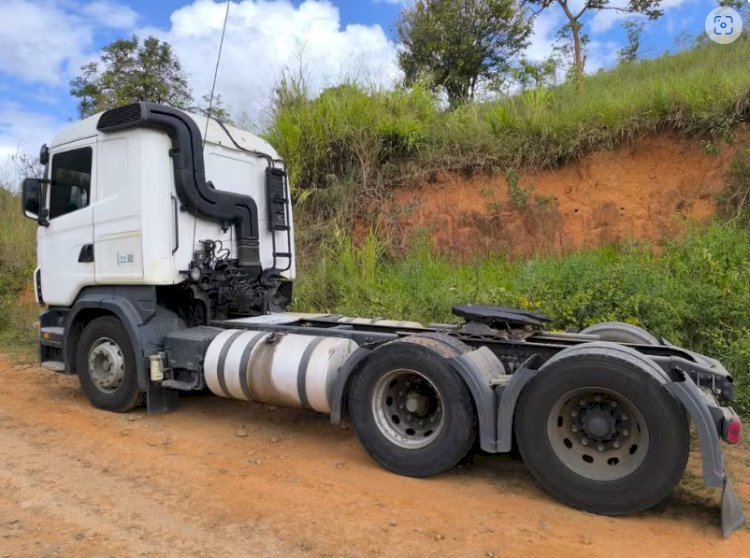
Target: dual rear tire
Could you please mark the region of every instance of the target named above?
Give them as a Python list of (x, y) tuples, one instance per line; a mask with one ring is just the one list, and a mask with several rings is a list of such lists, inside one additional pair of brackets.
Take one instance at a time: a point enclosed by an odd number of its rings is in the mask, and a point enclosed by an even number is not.
[(635, 513), (652, 507), (667, 497), (679, 482), (685, 470), (690, 446), (688, 419), (683, 407), (667, 390), (659, 379), (661, 371), (651, 362), (632, 349), (610, 343), (597, 343), (575, 347), (559, 353), (544, 365), (523, 391), (517, 405), (514, 422), (516, 440), (523, 460), (540, 485), (559, 500), (573, 507), (597, 514), (616, 515)]

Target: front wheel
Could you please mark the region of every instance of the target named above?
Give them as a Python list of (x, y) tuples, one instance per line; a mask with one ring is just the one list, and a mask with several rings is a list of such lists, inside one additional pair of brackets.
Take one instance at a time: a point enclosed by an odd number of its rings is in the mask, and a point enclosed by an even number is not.
[(374, 459), (388, 470), (405, 476), (426, 477), (441, 473), (455, 466), (472, 448), (476, 434), (476, 421), (473, 401), (467, 387), (456, 371), (439, 355), (410, 343), (396, 342), (375, 351), (366, 365), (353, 379), (349, 392), (349, 410), (354, 429), (361, 443)]
[(514, 420), (517, 441), (523, 460), (541, 485), (554, 496), (571, 506), (597, 514), (614, 515), (634, 513), (653, 506), (668, 496), (682, 477), (689, 453), (689, 433), (687, 417), (682, 407), (657, 379), (658, 370), (649, 370), (649, 365), (656, 366), (630, 348), (596, 342), (595, 348), (584, 345), (563, 351), (543, 366), (521, 395)]
[(143, 403), (143, 394), (138, 387), (135, 356), (130, 339), (120, 320), (111, 315), (93, 320), (84, 329), (77, 345), (77, 370), (82, 390), (93, 406), (115, 412), (128, 412)]

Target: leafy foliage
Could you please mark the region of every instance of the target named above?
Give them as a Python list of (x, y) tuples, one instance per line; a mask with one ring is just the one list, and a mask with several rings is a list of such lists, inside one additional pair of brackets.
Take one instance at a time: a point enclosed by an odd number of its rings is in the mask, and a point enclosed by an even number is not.
[(417, 239), (410, 253), (391, 258), (386, 244), (377, 232), (371, 232), (359, 247), (339, 231), (333, 236), (320, 257), (309, 264), (297, 282), (295, 311), (318, 311), (445, 323), (459, 320), (449, 312), (453, 304), (468, 302), (519, 307), (545, 313), (553, 319), (554, 329), (582, 328), (601, 321), (621, 320), (641, 326), (674, 343), (720, 359), (736, 379), (738, 410), (750, 414), (750, 298), (750, 232), (734, 226), (716, 224), (705, 230), (695, 230), (681, 240), (667, 243), (661, 256), (644, 246), (625, 245), (553, 257), (538, 257), (525, 262), (511, 262), (502, 257), (486, 257), (465, 265), (435, 255), (425, 238)]
[(399, 55), (399, 62), (405, 74), (407, 86), (423, 80), (444, 90), (452, 107), (473, 99), (475, 91), (480, 82), (497, 85), (507, 77), (511, 69), (510, 63), (527, 43), (527, 38), (531, 29), (526, 11), (517, 0), (417, 0), (414, 4), (403, 9), (397, 27), (397, 32), (403, 48)]
[(38, 310), (31, 287), (33, 271), (36, 265), (35, 252), (35, 239), (36, 223), (24, 217), (21, 213), (21, 203), (18, 195), (10, 190), (8, 184), (0, 184), (0, 342), (33, 342), (35, 330), (34, 325)]
[(641, 36), (644, 26), (643, 22), (633, 20), (629, 20), (622, 24), (626, 32), (628, 44), (618, 50), (618, 63), (627, 63), (634, 62), (637, 60), (641, 44)]
[(119, 39), (104, 47), (100, 62), (91, 62), (81, 67), (82, 74), (71, 81), (71, 94), (79, 99), (79, 113), (81, 117), (86, 117), (111, 108), (138, 101), (147, 101), (167, 104), (183, 109), (191, 102), (191, 95), (187, 80), (179, 62), (168, 43), (151, 36), (145, 39), (142, 44), (134, 35), (131, 39)]
[(725, 188), (718, 200), (720, 209), (725, 218), (734, 220), (745, 227), (750, 226), (750, 149), (745, 149), (737, 152), (731, 161), (725, 181)]

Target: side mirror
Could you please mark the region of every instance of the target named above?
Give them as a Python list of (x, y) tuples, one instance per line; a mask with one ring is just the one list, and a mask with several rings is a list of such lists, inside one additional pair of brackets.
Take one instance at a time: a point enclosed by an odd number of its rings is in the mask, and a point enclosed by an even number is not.
[(24, 215), (29, 218), (38, 219), (40, 207), (42, 185), (39, 179), (28, 178), (23, 181), (22, 188), (22, 210)]
[(49, 224), (48, 219), (48, 210), (43, 207), (44, 191), (42, 179), (27, 178), (23, 181), (21, 198), (22, 204), (22, 212), (26, 217), (37, 220), (41, 226), (46, 226)]

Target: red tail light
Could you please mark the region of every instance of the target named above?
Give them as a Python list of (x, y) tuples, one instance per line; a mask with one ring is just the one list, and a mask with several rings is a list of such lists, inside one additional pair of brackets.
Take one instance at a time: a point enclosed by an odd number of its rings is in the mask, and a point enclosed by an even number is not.
[(735, 444), (739, 443), (741, 435), (742, 425), (740, 418), (737, 416), (732, 416), (728, 421), (725, 431), (725, 435), (724, 437), (727, 443), (731, 444)]

